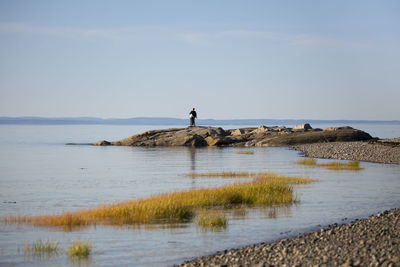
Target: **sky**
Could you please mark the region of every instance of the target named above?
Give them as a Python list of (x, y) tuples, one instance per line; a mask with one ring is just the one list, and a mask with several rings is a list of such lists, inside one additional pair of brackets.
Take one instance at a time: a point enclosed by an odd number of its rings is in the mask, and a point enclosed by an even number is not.
[(0, 116), (82, 117), (86, 116), (106, 118), (165, 117), (187, 118), (190, 110), (195, 107), (200, 119), (315, 119), (400, 120), (400, 1), (370, 1), (366, 0), (310, 1), (227, 0), (111, 1), (102, 0), (84, 1), (0, 0)]

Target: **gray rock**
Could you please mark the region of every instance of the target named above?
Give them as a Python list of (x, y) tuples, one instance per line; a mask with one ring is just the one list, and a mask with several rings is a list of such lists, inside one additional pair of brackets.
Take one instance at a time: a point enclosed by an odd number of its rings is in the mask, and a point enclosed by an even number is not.
[(303, 124), (297, 125), (292, 128), (293, 131), (304, 131), (311, 130), (312, 128), (310, 124), (307, 123)]
[(111, 142), (103, 140), (93, 144), (101, 146), (107, 145), (126, 146), (188, 146), (192, 147), (215, 146), (285, 146), (321, 142), (371, 140), (372, 138), (368, 133), (348, 127), (344, 127), (338, 128), (334, 131), (314, 131), (309, 124), (304, 124), (301, 130), (295, 130), (281, 126), (280, 127), (274, 126), (273, 127), (261, 126), (257, 128), (247, 128), (227, 130), (215, 127), (197, 127), (175, 128), (149, 131), (126, 138), (115, 142)]

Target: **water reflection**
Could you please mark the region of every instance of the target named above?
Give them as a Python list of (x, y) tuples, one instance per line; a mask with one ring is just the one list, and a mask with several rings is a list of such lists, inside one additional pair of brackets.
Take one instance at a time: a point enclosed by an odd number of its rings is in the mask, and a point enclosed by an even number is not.
[(189, 149), (188, 147), (190, 158), (191, 168), (190, 168), (192, 172), (195, 172), (196, 168), (196, 148), (194, 148), (190, 147)]
[(68, 260), (69, 266), (74, 267), (85, 267), (92, 266), (92, 257), (90, 255), (87, 257), (78, 257), (68, 258)]
[[(190, 147), (188, 149), (190, 160), (190, 169), (192, 173), (196, 172), (196, 148)], [(196, 179), (192, 179), (191, 183), (191, 187), (192, 189), (196, 188)]]

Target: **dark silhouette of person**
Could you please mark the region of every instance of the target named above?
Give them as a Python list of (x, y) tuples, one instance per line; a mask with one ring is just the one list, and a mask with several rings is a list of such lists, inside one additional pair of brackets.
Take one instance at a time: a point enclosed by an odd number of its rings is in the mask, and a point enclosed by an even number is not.
[(194, 107), (190, 113), (189, 114), (190, 120), (190, 124), (191, 128), (193, 126), (195, 126), (195, 118), (197, 118), (197, 114), (195, 110), (195, 109)]

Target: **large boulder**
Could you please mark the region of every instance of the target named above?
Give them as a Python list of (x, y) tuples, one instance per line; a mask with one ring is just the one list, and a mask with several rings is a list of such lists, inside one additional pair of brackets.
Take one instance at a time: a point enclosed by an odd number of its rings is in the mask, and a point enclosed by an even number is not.
[(311, 130), (312, 128), (310, 124), (307, 123), (303, 124), (297, 125), (292, 128), (293, 131), (304, 131)]

